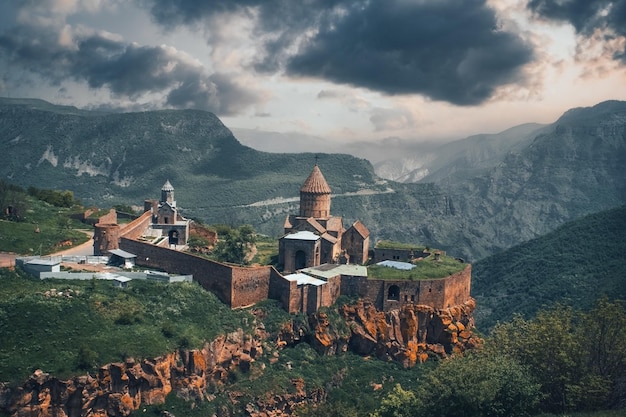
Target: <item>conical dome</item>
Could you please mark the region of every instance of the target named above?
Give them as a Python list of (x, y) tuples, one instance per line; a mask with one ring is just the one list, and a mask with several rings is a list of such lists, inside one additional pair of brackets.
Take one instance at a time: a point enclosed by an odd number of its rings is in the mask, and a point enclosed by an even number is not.
[(163, 185), (161, 190), (164, 191), (174, 191), (174, 189), (169, 180), (166, 180), (165, 184)]
[(330, 216), (331, 194), (331, 190), (320, 170), (316, 164), (301, 188), (300, 193), (300, 217), (326, 218)]
[(305, 181), (300, 191), (305, 193), (322, 194), (330, 194), (331, 190), (319, 168), (316, 164), (308, 177)]
[(176, 203), (174, 197), (174, 188), (169, 181), (168, 179), (165, 184), (163, 186), (161, 190), (161, 202), (163, 203), (167, 202), (169, 204), (173, 207), (175, 207)]

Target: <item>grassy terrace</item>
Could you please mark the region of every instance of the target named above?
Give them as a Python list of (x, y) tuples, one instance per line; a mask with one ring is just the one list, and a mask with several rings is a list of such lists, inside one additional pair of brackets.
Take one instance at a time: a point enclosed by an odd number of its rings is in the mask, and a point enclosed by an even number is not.
[(421, 251), (426, 249), (425, 246), (408, 243), (397, 242), (393, 241), (385, 240), (381, 240), (376, 242), (375, 249), (387, 249), (408, 250)]
[(422, 280), (443, 278), (455, 273), (462, 271), (467, 265), (451, 257), (442, 255), (436, 261), (434, 255), (431, 255), (426, 258), (416, 263), (414, 268), (410, 270), (402, 270), (391, 267), (374, 265), (368, 266), (368, 279), (399, 280)]

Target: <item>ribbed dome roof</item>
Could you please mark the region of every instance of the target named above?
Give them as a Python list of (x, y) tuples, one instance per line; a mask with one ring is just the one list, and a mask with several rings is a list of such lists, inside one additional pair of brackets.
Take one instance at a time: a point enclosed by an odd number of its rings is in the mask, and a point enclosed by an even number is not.
[(166, 180), (166, 182), (163, 186), (161, 190), (164, 191), (173, 191), (174, 189), (169, 180)]
[(316, 164), (308, 177), (301, 188), (301, 192), (317, 194), (330, 194), (331, 190), (319, 168)]

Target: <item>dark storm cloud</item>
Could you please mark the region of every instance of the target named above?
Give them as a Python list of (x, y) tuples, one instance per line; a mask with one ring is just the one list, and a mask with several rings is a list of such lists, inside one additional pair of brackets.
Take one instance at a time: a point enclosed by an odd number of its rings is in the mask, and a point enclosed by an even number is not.
[[(591, 37), (596, 30), (600, 30), (607, 31), (611, 34), (623, 37), (626, 37), (626, 0), (570, 0), (566, 1), (544, 0), (530, 0), (527, 7), (536, 15), (546, 19), (570, 23), (575, 29), (578, 34), (587, 37)], [(626, 62), (626, 51), (623, 49), (614, 53), (614, 58), (619, 59)]]
[(66, 79), (84, 82), (93, 89), (107, 88), (117, 97), (135, 100), (146, 94), (155, 93), (166, 93), (166, 106), (182, 108), (194, 108), (208, 110), (221, 115), (233, 115), (258, 100), (254, 94), (237, 85), (233, 78), (223, 74), (208, 75), (203, 67), (175, 49), (162, 46), (141, 46), (125, 42), (112, 36), (94, 32), (78, 32), (73, 34), (72, 41), (60, 42), (60, 31), (57, 26), (33, 25), (24, 24), (0, 33), (0, 54), (11, 64), (11, 68), (35, 74), (55, 85), (61, 86)]
[[(254, 12), (258, 15), (257, 28), (259, 38), (265, 40), (263, 53), (255, 68), (260, 71), (274, 72), (283, 69), (291, 76), (311, 76), (391, 94), (410, 94), (415, 93), (461, 105), (480, 104), (490, 97), (498, 86), (523, 80), (522, 67), (533, 59), (532, 48), (515, 34), (498, 30), (495, 13), (483, 0), (311, 0), (300, 2), (281, 0), (252, 0), (201, 2), (190, 0), (165, 1), (153, 0), (151, 9), (155, 19), (164, 25), (197, 23), (208, 17), (224, 12)], [(305, 33), (311, 37), (301, 42)]]
[(522, 66), (532, 59), (532, 50), (515, 35), (497, 30), (494, 12), (481, 1), (436, 0), (431, 2), (371, 1), (366, 7), (352, 10), (348, 16), (338, 19), (330, 19), (315, 37), (301, 47), (298, 53), (288, 64), (288, 71), (293, 74), (317, 76), (341, 83), (345, 83), (393, 94), (420, 93), (437, 100), (442, 100), (461, 105), (479, 104), (489, 98), (498, 86), (520, 80)]

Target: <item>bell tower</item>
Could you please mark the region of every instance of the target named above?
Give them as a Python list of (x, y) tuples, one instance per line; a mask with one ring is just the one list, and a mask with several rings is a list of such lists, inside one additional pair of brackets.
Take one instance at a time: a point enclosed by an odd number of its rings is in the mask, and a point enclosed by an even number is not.
[(167, 203), (173, 208), (177, 207), (176, 206), (176, 202), (174, 198), (174, 188), (169, 181), (170, 180), (166, 180), (166, 182), (163, 186), (161, 190), (161, 203)]

